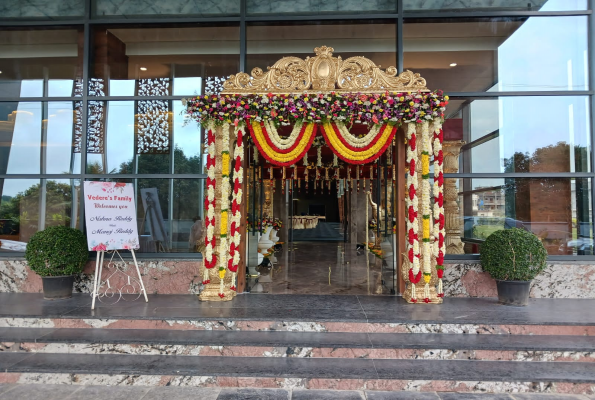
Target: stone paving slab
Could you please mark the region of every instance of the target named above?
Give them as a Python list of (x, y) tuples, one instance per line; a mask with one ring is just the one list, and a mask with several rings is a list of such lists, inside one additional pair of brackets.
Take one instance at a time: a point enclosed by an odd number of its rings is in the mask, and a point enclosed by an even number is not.
[(517, 400), (587, 400), (595, 398), (595, 396), (533, 393), (461, 393), (451, 392), (373, 391), (306, 390), (300, 389), (290, 390), (278, 389), (222, 388), (224, 389), (168, 386), (158, 387), (134, 386), (89, 386), (67, 385), (33, 384), (0, 384), (0, 400), (73, 400), (77, 399), (94, 400), (156, 400), (160, 399), (175, 400), (197, 399), (206, 400), (365, 400)]

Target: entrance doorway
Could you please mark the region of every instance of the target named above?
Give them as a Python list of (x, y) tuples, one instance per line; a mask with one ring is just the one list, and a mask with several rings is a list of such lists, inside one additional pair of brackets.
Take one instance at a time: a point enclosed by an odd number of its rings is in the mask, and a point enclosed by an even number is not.
[[(394, 294), (396, 290), (397, 270), (395, 195), (392, 166), (395, 162), (392, 148), (373, 163), (348, 167), (340, 163), (333, 167), (333, 154), (330, 149), (323, 147), (319, 164), (314, 148), (310, 157), (314, 160), (307, 166), (287, 167), (283, 178), (283, 168), (264, 163), (260, 165), (251, 165), (249, 169), (249, 197), (247, 205), (249, 223), (247, 269), (247, 286), (251, 292), (278, 294)], [(249, 154), (246, 158), (253, 160), (255, 155)]]

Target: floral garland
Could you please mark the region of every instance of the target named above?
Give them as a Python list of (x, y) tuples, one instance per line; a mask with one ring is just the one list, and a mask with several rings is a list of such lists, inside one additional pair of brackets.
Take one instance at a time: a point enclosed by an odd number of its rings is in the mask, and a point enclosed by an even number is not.
[[(299, 132), (290, 147), (281, 148), (290, 142), (281, 142), (277, 139), (279, 137), (273, 124), (267, 124), (253, 121), (248, 126), (252, 137), (261, 154), (272, 164), (279, 166), (289, 166), (294, 164), (305, 155), (311, 146), (314, 140), (317, 127), (314, 123), (310, 123), (296, 122), (296, 126), (294, 126), (294, 130)], [(275, 132), (270, 132), (266, 129), (272, 128)]]
[(230, 244), (228, 265), (228, 269), (232, 272), (232, 276), (230, 289), (234, 291), (236, 290), (235, 284), (236, 276), (240, 261), (240, 254), (239, 249), (241, 238), (240, 226), (241, 220), (241, 206), (243, 194), (242, 187), (244, 171), (242, 166), (244, 157), (243, 132), (241, 128), (236, 127), (235, 134), (237, 139), (234, 154), (235, 165), (234, 166), (234, 181), (232, 197), (232, 215), (230, 232), (233, 238)]
[(222, 164), (221, 175), (222, 173), (221, 192), (221, 197), (220, 201), (221, 205), (220, 226), (219, 262), (218, 272), (220, 280), (219, 297), (223, 298), (225, 296), (224, 291), (224, 279), (226, 274), (228, 254), (229, 250), (227, 233), (228, 229), (229, 210), (230, 182), (231, 162), (229, 150), (230, 141), (229, 140), (229, 124), (223, 126), (222, 139), (222, 153), (221, 151)]
[(441, 91), (429, 92), (386, 92), (381, 94), (343, 93), (294, 94), (238, 95), (223, 94), (217, 95), (211, 94), (183, 100), (189, 116), (202, 123), (208, 120), (220, 125), (224, 123), (242, 123), (246, 121), (272, 121), (276, 124), (288, 125), (297, 121), (323, 122), (363, 123), (374, 125), (429, 121), (435, 118), (442, 118), (448, 99)]
[(216, 240), (214, 236), (215, 222), (215, 165), (216, 161), (215, 154), (215, 138), (214, 127), (211, 123), (207, 130), (207, 138), (208, 152), (206, 165), (207, 169), (207, 181), (206, 179), (207, 195), (205, 201), (205, 206), (207, 214), (205, 225), (207, 230), (205, 245), (205, 267), (203, 281), (203, 285), (210, 283), (209, 270), (213, 268), (217, 262), (217, 258), (213, 251), (216, 244)]
[(446, 252), (445, 237), (446, 233), (445, 228), (444, 194), (443, 159), (443, 151), (442, 147), (443, 141), (443, 133), (441, 119), (434, 120), (433, 139), (434, 169), (434, 183), (433, 187), (434, 203), (433, 216), (439, 216), (434, 218), (434, 227), (433, 231), (434, 237), (434, 253), (436, 257), (436, 267), (438, 279), (437, 297), (444, 297), (443, 285), (444, 263), (444, 257)]
[[(364, 164), (372, 162), (382, 155), (387, 148), (391, 143), (397, 129), (397, 125), (384, 125), (378, 129), (378, 131), (365, 147), (360, 147), (352, 146), (349, 141), (353, 139), (345, 139), (346, 135), (351, 136), (344, 124), (338, 123), (323, 123), (323, 134), (328, 145), (335, 154), (344, 161), (351, 164)], [(372, 137), (369, 133), (366, 137)]]
[(407, 210), (407, 256), (410, 264), (409, 275), (412, 291), (411, 302), (417, 302), (416, 285), (421, 279), (421, 274), (419, 262), (420, 254), (419, 255), (418, 222), (417, 218), (419, 201), (417, 196), (418, 182), (416, 166), (417, 161), (416, 128), (416, 123), (409, 123), (407, 126), (406, 138), (407, 136), (407, 148), (406, 157), (408, 169), (406, 182), (407, 188), (406, 204)]
[(422, 177), (421, 200), (422, 224), (422, 246), (423, 262), (424, 294), (424, 302), (428, 303), (430, 300), (429, 283), (431, 279), (431, 241), (430, 237), (431, 229), (430, 186), (429, 180), (430, 176), (430, 159), (431, 145), (429, 131), (429, 122), (423, 122), (421, 129), (421, 167)]

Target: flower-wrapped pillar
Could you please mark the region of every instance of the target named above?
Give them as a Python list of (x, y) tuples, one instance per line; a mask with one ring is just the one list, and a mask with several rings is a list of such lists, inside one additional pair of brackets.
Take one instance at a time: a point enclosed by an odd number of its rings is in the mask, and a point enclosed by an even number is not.
[[(211, 149), (214, 147), (214, 171), (215, 179), (214, 192), (214, 238), (218, 236), (219, 240), (217, 246), (213, 246), (215, 250), (209, 265), (205, 263), (207, 274), (203, 280), (206, 286), (199, 296), (200, 300), (209, 301), (230, 301), (237, 293), (230, 288), (234, 285), (231, 273), (227, 274), (229, 254), (229, 235), (230, 221), (229, 214), (231, 213), (230, 204), (231, 186), (230, 181), (231, 167), (230, 144), (230, 136), (233, 132), (231, 124), (226, 124), (210, 129), (211, 133), (214, 129), (214, 146), (209, 138), (209, 157), (212, 166)], [(207, 198), (210, 208), (213, 204), (210, 198), (212, 193), (207, 185)], [(207, 167), (208, 177), (211, 177), (212, 167)], [(207, 218), (211, 214), (207, 208)], [(209, 222), (209, 228), (213, 227)], [(207, 231), (207, 241), (209, 236)]]
[[(426, 121), (421, 123), (409, 122), (406, 127), (407, 147), (407, 196), (406, 200), (407, 248), (401, 273), (407, 285), (406, 289), (403, 294), (404, 299), (410, 303), (442, 303), (443, 293), (441, 281), (442, 279), (445, 246), (444, 241), (443, 170), (441, 119), (436, 119), (432, 122)], [(430, 185), (430, 163), (432, 155), (434, 159), (434, 184)]]

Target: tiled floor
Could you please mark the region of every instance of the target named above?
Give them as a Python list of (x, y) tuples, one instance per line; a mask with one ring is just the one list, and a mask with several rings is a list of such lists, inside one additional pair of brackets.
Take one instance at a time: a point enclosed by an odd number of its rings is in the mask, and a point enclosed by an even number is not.
[(586, 400), (595, 398), (582, 395), (542, 394), (469, 394), (446, 392), (442, 393), (430, 392), (389, 392), (355, 391), (307, 390), (258, 389), (226, 389), (182, 387), (172, 387), (110, 386), (47, 385), (43, 384), (25, 385), (0, 385), (0, 400), (67, 400), (83, 398), (87, 400), (119, 399), (134, 400), (157, 400), (162, 399), (175, 400), (190, 399), (213, 400), (320, 400), (399, 400), (403, 399), (412, 400)]
[[(278, 294), (339, 294), (366, 295), (389, 294), (394, 287), (393, 280), (397, 278), (393, 273), (390, 255), (388, 262), (383, 262), (370, 253), (362, 251), (358, 252), (353, 244), (341, 242), (296, 242), (285, 245), (282, 250), (276, 253), (273, 259), (275, 265), (271, 268), (258, 267), (257, 270), (261, 275), (257, 282), (253, 278), (249, 282), (252, 292)], [(365, 262), (368, 256), (369, 265)]]

